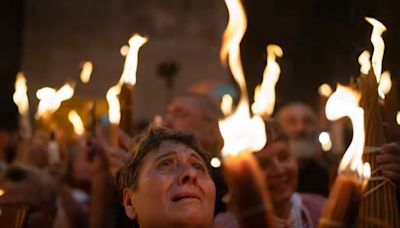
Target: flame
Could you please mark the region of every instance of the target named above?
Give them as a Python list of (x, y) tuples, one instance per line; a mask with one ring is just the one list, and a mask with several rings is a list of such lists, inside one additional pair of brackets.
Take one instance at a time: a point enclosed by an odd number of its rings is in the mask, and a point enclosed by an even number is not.
[(323, 83), (325, 84), (320, 85), (319, 89), (318, 87), (318, 92), (321, 96), (325, 97), (329, 97), (333, 92), (332, 89), (329, 84)]
[(398, 111), (396, 117), (396, 121), (399, 126), (400, 124), (400, 111)]
[(81, 81), (84, 83), (88, 83), (90, 81), (90, 77), (93, 70), (93, 66), (92, 62), (88, 61), (85, 61), (82, 65), (82, 70), (80, 76)]
[(370, 55), (369, 51), (365, 50), (359, 55), (358, 61), (361, 67), (360, 66), (360, 71), (363, 75), (367, 75), (369, 72), (371, 68)]
[(224, 115), (226, 116), (231, 114), (232, 112), (233, 101), (232, 97), (228, 94), (224, 94), (226, 95), (223, 95), (221, 105), (221, 109)]
[(15, 103), (18, 107), (19, 113), (22, 115), (28, 114), (29, 110), (29, 103), (27, 93), (27, 83), (23, 73), (21, 72), (20, 71), (17, 75), (15, 85), (15, 91), (13, 95), (13, 99)]
[(371, 41), (374, 47), (374, 51), (372, 57), (372, 66), (378, 83), (379, 83), (381, 75), (382, 67), (382, 63), (385, 46), (384, 41), (382, 37), (383, 32), (385, 32), (386, 28), (382, 23), (377, 20), (373, 18), (366, 17), (365, 20), (370, 23), (373, 27), (372, 33), (371, 36)]
[(118, 84), (109, 89), (107, 92), (106, 97), (108, 103), (109, 109), (108, 113), (109, 115), (109, 119), (110, 123), (117, 124), (119, 124), (121, 116), (120, 111), (120, 103), (118, 97), (119, 94), (121, 89), (121, 85), (119, 84)]
[(76, 111), (75, 110), (71, 110), (68, 115), (68, 118), (71, 123), (72, 123), (74, 130), (75, 133), (80, 136), (84, 134), (85, 130), (84, 125), (80, 117)]
[(323, 150), (325, 151), (329, 151), (331, 150), (333, 145), (332, 142), (331, 138), (329, 133), (325, 132), (321, 132), (319, 136), (319, 141)]
[(368, 178), (370, 177), (366, 176), (369, 170), (363, 170), (365, 166), (363, 165), (362, 158), (365, 140), (364, 121), (364, 110), (358, 105), (361, 95), (358, 91), (355, 91), (348, 87), (338, 85), (336, 90), (329, 98), (326, 105), (326, 115), (329, 120), (336, 120), (345, 116), (349, 117), (352, 123), (353, 129), (353, 139), (345, 153), (340, 163), (339, 168), (339, 172), (350, 171), (358, 173), (359, 177)]
[(146, 43), (148, 39), (137, 34), (135, 34), (130, 38), (129, 43), (129, 50), (127, 54), (123, 71), (120, 81), (120, 83), (127, 83), (131, 85), (135, 85), (136, 81), (136, 75), (138, 60), (138, 56), (139, 48)]
[(246, 29), (246, 18), (244, 10), (240, 0), (225, 0), (229, 14), (229, 21), (226, 29), (224, 32), (222, 46), (220, 52), (221, 61), (225, 64), (227, 57), (234, 79), (238, 84), (240, 89), (241, 95), (237, 108), (233, 114), (226, 118), (219, 121), (219, 127), (224, 140), (224, 146), (222, 150), (222, 155), (235, 155), (245, 151), (258, 151), (265, 145), (266, 141), (265, 127), (262, 118), (256, 115), (251, 117), (244, 75), (240, 58), (240, 44)]
[(378, 92), (381, 98), (384, 98), (386, 94), (388, 94), (390, 91), (392, 87), (392, 85), (391, 76), (389, 71), (386, 71), (382, 73), (381, 78), (378, 89)]
[(38, 118), (43, 117), (41, 116), (46, 115), (54, 113), (60, 106), (62, 101), (70, 99), (73, 96), (75, 84), (73, 83), (65, 83), (61, 88), (56, 91), (55, 89), (49, 87), (45, 87), (38, 90), (36, 93), (37, 98), (40, 100), (36, 116)]
[(127, 45), (123, 45), (120, 49), (120, 54), (125, 57), (125, 55), (126, 57), (129, 51), (129, 46)]
[(255, 90), (254, 101), (252, 108), (253, 114), (260, 115), (260, 116), (264, 115), (268, 116), (272, 115), (274, 109), (275, 103), (275, 86), (278, 80), (279, 80), (279, 76), (281, 71), (279, 65), (276, 61), (276, 57), (282, 57), (283, 53), (282, 49), (277, 45), (267, 45), (267, 64), (264, 71), (262, 84), (257, 86)]

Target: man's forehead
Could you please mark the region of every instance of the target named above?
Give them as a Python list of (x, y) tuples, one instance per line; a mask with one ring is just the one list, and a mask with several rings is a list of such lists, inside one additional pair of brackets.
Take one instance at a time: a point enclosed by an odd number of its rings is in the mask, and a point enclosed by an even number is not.
[(280, 116), (287, 118), (302, 117), (306, 116), (309, 117), (314, 118), (315, 115), (313, 111), (308, 107), (304, 105), (296, 104), (298, 105), (291, 105), (283, 109)]

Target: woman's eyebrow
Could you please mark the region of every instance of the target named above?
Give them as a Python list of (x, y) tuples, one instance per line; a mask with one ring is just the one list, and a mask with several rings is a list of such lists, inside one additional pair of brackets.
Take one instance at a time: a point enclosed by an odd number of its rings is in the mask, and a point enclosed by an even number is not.
[(157, 157), (156, 156), (156, 161), (160, 160), (166, 157), (168, 157), (172, 155), (176, 155), (177, 153), (175, 151), (172, 151), (168, 152)]
[(195, 158), (195, 159), (200, 161), (204, 163), (205, 163), (203, 159), (196, 153), (194, 153), (189, 156)]

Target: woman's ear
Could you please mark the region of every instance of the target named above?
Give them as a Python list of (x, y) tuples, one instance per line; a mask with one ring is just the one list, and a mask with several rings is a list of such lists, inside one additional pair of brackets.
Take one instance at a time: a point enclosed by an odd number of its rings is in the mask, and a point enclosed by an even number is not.
[(123, 203), (126, 215), (132, 220), (136, 220), (137, 219), (137, 215), (134, 204), (134, 190), (131, 188), (125, 188), (123, 192)]

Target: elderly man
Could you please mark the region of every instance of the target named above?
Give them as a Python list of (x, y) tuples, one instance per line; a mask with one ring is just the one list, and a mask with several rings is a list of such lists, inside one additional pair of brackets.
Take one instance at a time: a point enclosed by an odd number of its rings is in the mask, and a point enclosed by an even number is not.
[[(166, 114), (163, 120), (163, 125), (169, 128), (177, 130), (186, 129), (194, 133), (194, 134), (199, 141), (202, 147), (213, 157), (220, 157), (220, 152), (223, 145), (223, 140), (218, 127), (218, 121), (221, 116), (221, 112), (218, 106), (207, 96), (189, 92), (187, 92), (175, 98), (169, 106)], [(215, 214), (217, 213), (225, 211), (226, 207), (222, 200), (223, 196), (227, 193), (227, 188), (225, 184), (219, 168), (213, 168), (212, 173), (213, 179), (216, 185), (217, 191)]]
[(219, 107), (214, 104), (212, 100), (206, 96), (188, 92), (175, 98), (168, 107), (167, 112), (163, 120), (163, 125), (169, 128), (177, 130), (184, 129), (192, 131), (200, 142), (203, 148), (213, 156), (219, 156), (219, 153), (223, 145), (223, 141), (218, 126), (218, 121), (221, 115)]

